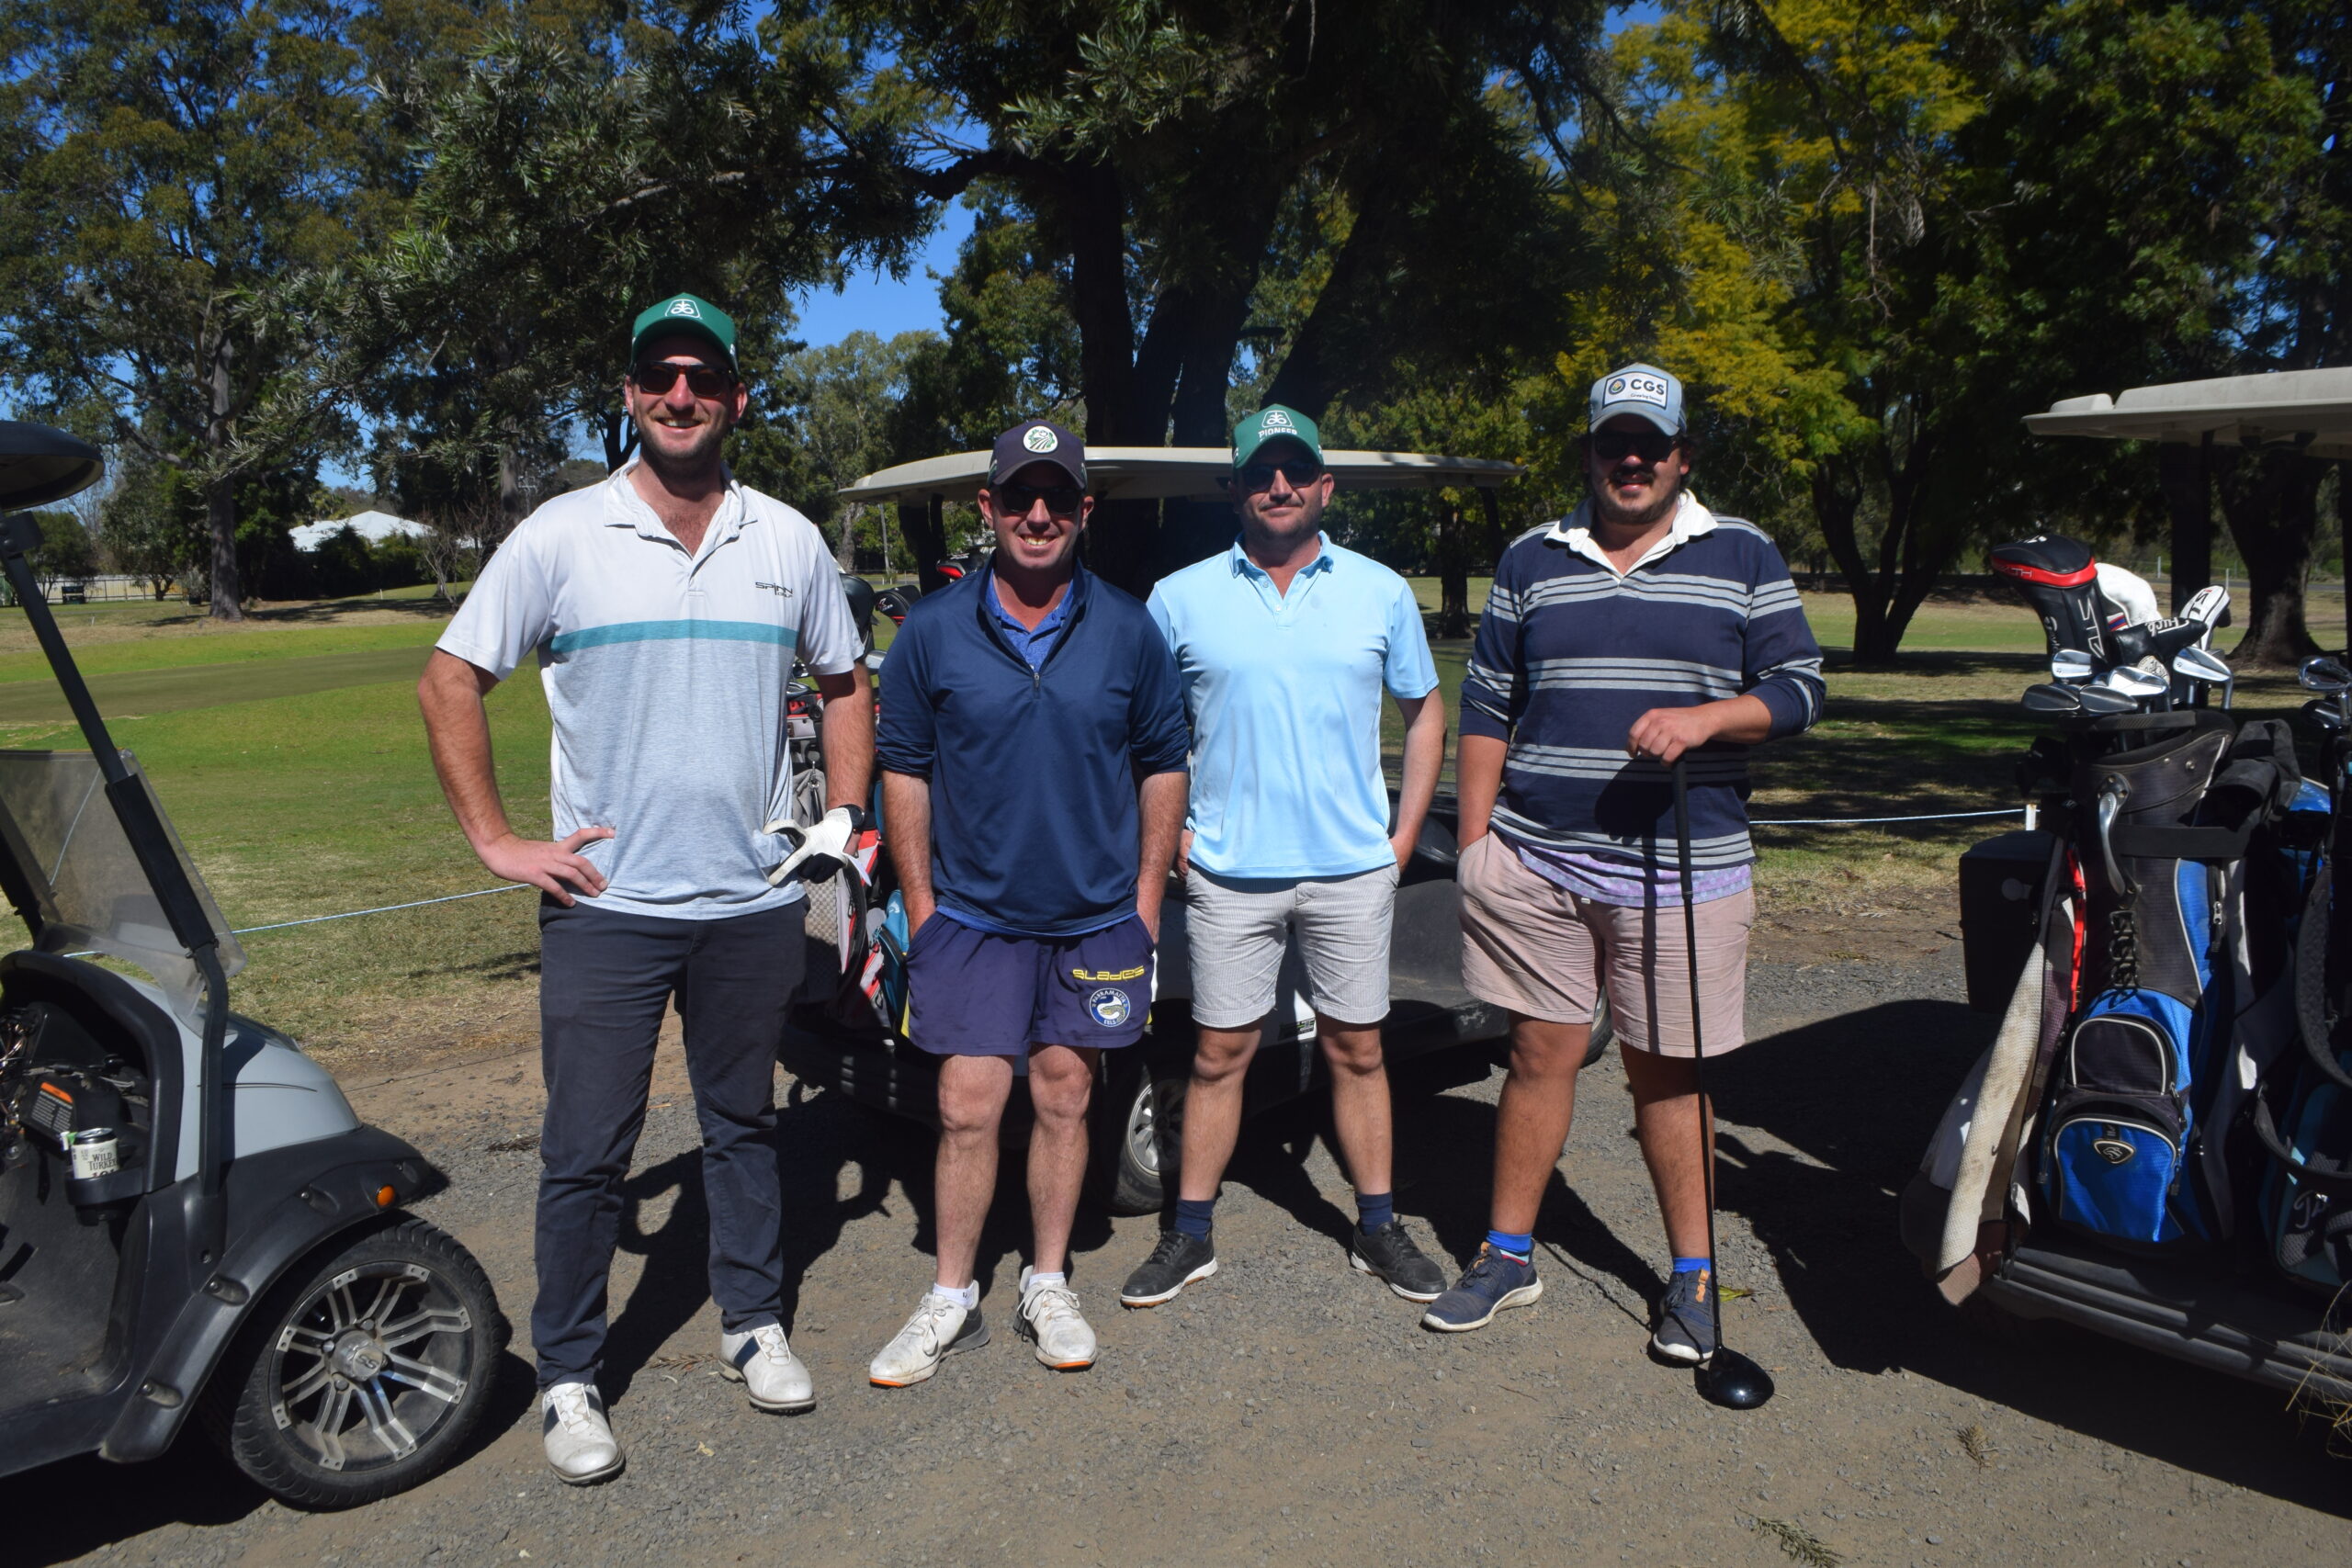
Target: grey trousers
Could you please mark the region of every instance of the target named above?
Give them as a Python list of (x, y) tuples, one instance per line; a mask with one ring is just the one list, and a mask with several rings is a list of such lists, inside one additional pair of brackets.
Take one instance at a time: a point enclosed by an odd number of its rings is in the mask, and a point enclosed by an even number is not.
[(535, 1234), (537, 1292), (531, 1317), (539, 1385), (596, 1379), (606, 1331), (608, 1280), (623, 1208), (622, 1186), (644, 1121), (657, 1036), (668, 1002), (675, 996), (702, 1139), (702, 1172), (709, 1217), (708, 1282), (727, 1332), (777, 1321), (782, 1291), (781, 1215), (773, 1085), (779, 1035), (805, 964), (802, 905), (716, 920), (673, 919), (601, 910), (583, 898), (568, 908), (542, 900), (542, 1063), (547, 1092)]

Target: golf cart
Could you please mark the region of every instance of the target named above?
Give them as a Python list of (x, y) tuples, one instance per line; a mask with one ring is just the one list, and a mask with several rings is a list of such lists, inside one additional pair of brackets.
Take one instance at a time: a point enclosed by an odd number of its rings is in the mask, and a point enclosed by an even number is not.
[(88, 743), (88, 751), (0, 751), (0, 887), (29, 932), (30, 945), (0, 958), (0, 1476), (91, 1451), (120, 1462), (160, 1456), (191, 1416), (251, 1479), (288, 1504), (346, 1506), (413, 1486), (450, 1463), (481, 1417), (508, 1332), (486, 1275), (459, 1244), (401, 1209), (445, 1183), (413, 1146), (358, 1121), (331, 1076), (281, 1033), (229, 1011), (228, 981), (244, 959), (133, 756), (113, 745), (25, 558), (41, 536), (23, 511), (81, 491), (103, 471), (97, 449), (40, 425), (0, 422), (0, 561)]
[[(885, 845), (876, 788), (876, 829), (864, 848), (873, 882), (857, 887), (845, 877), (810, 890), (811, 995), (786, 1032), (779, 1055), (796, 1077), (888, 1113), (936, 1125), (936, 1058), (909, 1044), (897, 1026), (903, 1017), (902, 956), (908, 932)], [(1414, 1082), (1432, 1089), (1482, 1080), (1509, 1051), (1506, 1017), (1468, 994), (1461, 983), (1454, 802), (1437, 799), (1399, 881), (1391, 953), (1393, 1006), (1384, 1033), (1391, 1067), (1415, 1062)], [(1172, 878), (1158, 952), (1148, 1032), (1138, 1046), (1105, 1054), (1094, 1103), (1093, 1187), (1115, 1213), (1151, 1213), (1168, 1200), (1193, 1047), (1186, 913), (1180, 883)], [(1245, 1082), (1245, 1114), (1253, 1114), (1306, 1094), (1328, 1076), (1295, 956)], [(1088, 452), (1089, 478), (1097, 499), (1220, 498), (1216, 479), (1231, 470), (1226, 449), (1094, 447)], [(1509, 463), (1419, 454), (1332, 450), (1325, 457), (1343, 491), (1476, 485), (1488, 492), (1521, 471)], [(877, 472), (842, 492), (860, 502), (973, 500), (990, 456), (976, 451), (932, 458)], [(1017, 1096), (1004, 1134), (1008, 1142), (1026, 1138), (1026, 1098)], [(802, 798), (800, 819), (813, 821), (824, 797), (820, 780)], [(1594, 1030), (1593, 1058), (1607, 1047), (1606, 1007)]]
[[(2176, 595), (2176, 618), (2143, 621), (2121, 611), (2084, 546), (2044, 536), (1996, 549), (1994, 568), (2019, 584), (2048, 630), (2053, 680), (2023, 698), (2054, 728), (2019, 766), (2019, 783), (2042, 807), (2041, 828), (1981, 843), (1962, 858), (1962, 900), (1972, 1005), (2005, 1015), (1999, 1035), (1961, 1086), (1902, 1203), (1904, 1241), (1964, 1316), (2003, 1337), (2052, 1319), (2196, 1364), (2301, 1393), (2338, 1411), (2352, 1404), (2352, 922), (2328, 891), (2339, 849), (2352, 849), (2346, 787), (2352, 673), (2335, 660), (2312, 660), (2302, 683), (2323, 694), (2303, 712), (2324, 737), (2322, 769), (2299, 778), (2284, 721), (2234, 721), (2228, 666), (2202, 644), (2228, 615), (2222, 589)], [(2352, 457), (2352, 368), (2158, 386), (2064, 401), (2027, 421), (2035, 433), (2159, 441), (2179, 523), (2209, 527), (2201, 450), (2286, 441), (2316, 457)], [(2235, 782), (2268, 771), (2275, 783), (2259, 820), (2233, 819)], [(2175, 547), (2174, 560), (2206, 558), (2202, 541)], [(2174, 917), (2146, 919), (2152, 896)]]

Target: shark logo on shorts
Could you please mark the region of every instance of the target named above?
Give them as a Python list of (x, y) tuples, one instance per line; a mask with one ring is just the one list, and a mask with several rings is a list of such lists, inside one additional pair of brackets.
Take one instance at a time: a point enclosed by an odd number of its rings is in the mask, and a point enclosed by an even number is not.
[(1103, 987), (1093, 992), (1089, 998), (1088, 1010), (1097, 1023), (1107, 1029), (1115, 1029), (1126, 1022), (1131, 1015), (1131, 1005), (1125, 991), (1111, 987)]

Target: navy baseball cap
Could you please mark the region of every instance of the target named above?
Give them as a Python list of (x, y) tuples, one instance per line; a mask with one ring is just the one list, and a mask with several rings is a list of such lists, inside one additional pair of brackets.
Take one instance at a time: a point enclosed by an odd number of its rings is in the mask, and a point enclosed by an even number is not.
[(993, 489), (1030, 464), (1043, 462), (1059, 468), (1083, 491), (1088, 486), (1084, 447), (1080, 438), (1066, 428), (1047, 420), (1024, 421), (1001, 434), (993, 445), (988, 484)]
[(1613, 371), (1591, 384), (1589, 405), (1589, 429), (1598, 430), (1608, 419), (1624, 413), (1637, 414), (1665, 434), (1680, 435), (1685, 428), (1683, 385), (1672, 374), (1646, 364), (1635, 363)]

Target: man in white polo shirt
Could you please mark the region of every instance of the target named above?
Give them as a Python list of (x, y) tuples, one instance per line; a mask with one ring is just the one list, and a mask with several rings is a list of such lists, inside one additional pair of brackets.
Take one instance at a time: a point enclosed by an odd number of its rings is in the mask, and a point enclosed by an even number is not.
[[(442, 786), (470, 844), (492, 873), (541, 888), (543, 1120), (532, 1328), (548, 1461), (565, 1483), (601, 1481), (624, 1464), (596, 1388), (624, 1178), (641, 1126), (658, 1031), (674, 998), (702, 1134), (711, 1288), (721, 1313), (720, 1365), (763, 1411), (797, 1412), (813, 1404), (811, 1382), (780, 1325), (782, 1261), (773, 1081), (775, 1044), (804, 963), (799, 874), (829, 875), (859, 827), (872, 768), (873, 713), (851, 616), (829, 550), (812, 525), (791, 508), (735, 482), (720, 454), (748, 400), (733, 359), (734, 323), (708, 302), (682, 293), (637, 317), (625, 393), (640, 453), (605, 481), (542, 505), (499, 547), (432, 654), (419, 694)], [(553, 722), (553, 841), (523, 840), (509, 826), (495, 780), (483, 695), (535, 655)], [(788, 818), (791, 795), (785, 694), (797, 659), (823, 694), (829, 814), (780, 842), (763, 827)]]
[[(1334, 1123), (1359, 1207), (1350, 1261), (1409, 1301), (1434, 1300), (1447, 1280), (1393, 1213), (1391, 1117), (1381, 1026), (1388, 1011), (1390, 933), (1396, 886), (1433, 795), (1445, 747), (1445, 716), (1418, 604), (1402, 577), (1323, 536), (1318, 523), (1334, 489), (1312, 419), (1276, 404), (1247, 417), (1235, 430), (1233, 490), (1241, 536), (1228, 550), (1161, 580), (1148, 604), (1175, 657), (1191, 721), (1193, 784), (1182, 856), (1197, 1047), (1185, 1108), (1178, 1203), (1171, 1225), (1122, 1289), (1125, 1305), (1155, 1306), (1217, 1269), (1211, 1220), (1223, 1173), (1238, 1138), (1245, 1074), (1275, 1001), (1286, 945), (1295, 939), (1331, 1079)], [(1384, 686), (1405, 722), (1402, 786), (1393, 828), (1381, 761), (1380, 724)]]

